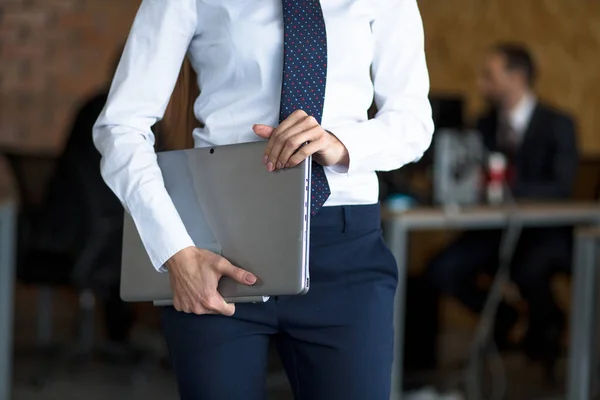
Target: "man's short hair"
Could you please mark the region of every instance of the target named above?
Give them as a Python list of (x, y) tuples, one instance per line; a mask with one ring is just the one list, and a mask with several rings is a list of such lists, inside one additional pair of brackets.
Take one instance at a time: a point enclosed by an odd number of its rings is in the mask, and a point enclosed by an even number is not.
[(519, 71), (523, 73), (529, 86), (533, 86), (537, 77), (537, 68), (529, 50), (526, 45), (517, 43), (504, 42), (496, 44), (492, 48), (493, 51), (505, 57), (507, 70), (515, 71)]

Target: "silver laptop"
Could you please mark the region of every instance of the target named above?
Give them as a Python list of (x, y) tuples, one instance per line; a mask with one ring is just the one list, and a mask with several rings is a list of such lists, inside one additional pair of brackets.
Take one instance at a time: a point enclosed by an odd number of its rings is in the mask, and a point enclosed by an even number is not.
[[(231, 263), (256, 275), (259, 281), (253, 286), (245, 286), (225, 277), (221, 279), (218, 290), (228, 302), (262, 302), (273, 296), (305, 294), (309, 288), (309, 273), (308, 269), (311, 159), (307, 160), (297, 167), (269, 173), (262, 163), (265, 142), (250, 143), (158, 153), (158, 160), (167, 190), (196, 247), (210, 250), (228, 259)], [(168, 273), (157, 273), (151, 263), (130, 214), (125, 213), (121, 281), (121, 298), (126, 301), (151, 301), (158, 305), (171, 304), (173, 298)]]

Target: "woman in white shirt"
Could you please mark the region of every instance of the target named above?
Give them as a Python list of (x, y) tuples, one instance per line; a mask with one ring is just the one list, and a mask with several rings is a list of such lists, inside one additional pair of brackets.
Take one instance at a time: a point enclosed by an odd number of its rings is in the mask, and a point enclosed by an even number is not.
[[(397, 280), (396, 263), (381, 238), (376, 170), (392, 170), (419, 159), (430, 143), (433, 127), (428, 99), (429, 84), (424, 52), (423, 28), (416, 0), (276, 0), (142, 0), (112, 86), (108, 102), (94, 129), (95, 144), (103, 156), (101, 169), (104, 178), (131, 214), (156, 270), (169, 270), (176, 306), (163, 309), (166, 338), (183, 399), (264, 399), (268, 343), (274, 339), (297, 399), (348, 399), (381, 400), (389, 398), (393, 339), (393, 302)], [(312, 154), (315, 162), (312, 188), (318, 190), (312, 206), (310, 263), (311, 288), (307, 295), (273, 299), (263, 304), (226, 304), (215, 288), (224, 274), (250, 286), (257, 279), (210, 251), (195, 248), (166, 191), (155, 156), (151, 126), (163, 117), (186, 53), (197, 75), (201, 93), (194, 103), (194, 115), (203, 125), (192, 132), (197, 147), (265, 140), (264, 166), (270, 171), (294, 166)], [(379, 111), (373, 120), (366, 117), (374, 96)]]

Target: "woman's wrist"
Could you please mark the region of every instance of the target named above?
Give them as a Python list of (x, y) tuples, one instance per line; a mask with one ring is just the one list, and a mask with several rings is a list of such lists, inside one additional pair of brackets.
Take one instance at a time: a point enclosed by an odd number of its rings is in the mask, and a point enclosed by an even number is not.
[(336, 147), (335, 154), (338, 154), (337, 161), (331, 165), (333, 166), (347, 168), (349, 167), (349, 154), (348, 150), (344, 144), (339, 140), (335, 134), (328, 130), (326, 130), (334, 141), (333, 147), (334, 146)]

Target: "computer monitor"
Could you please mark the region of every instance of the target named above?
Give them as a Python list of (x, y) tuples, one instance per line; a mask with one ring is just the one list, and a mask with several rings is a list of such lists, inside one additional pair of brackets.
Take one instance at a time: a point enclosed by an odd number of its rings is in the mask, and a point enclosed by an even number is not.
[(436, 130), (449, 128), (452, 129), (464, 129), (465, 125), (464, 120), (464, 98), (459, 95), (439, 95), (433, 94), (429, 97), (431, 105), (433, 118)]
[(434, 202), (441, 205), (470, 205), (478, 203), (481, 199), (484, 148), (480, 133), (476, 131), (466, 131), (451, 129), (442, 129), (436, 135), (434, 142), (433, 188)]

